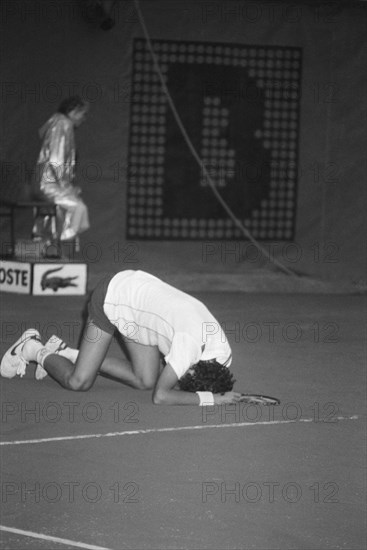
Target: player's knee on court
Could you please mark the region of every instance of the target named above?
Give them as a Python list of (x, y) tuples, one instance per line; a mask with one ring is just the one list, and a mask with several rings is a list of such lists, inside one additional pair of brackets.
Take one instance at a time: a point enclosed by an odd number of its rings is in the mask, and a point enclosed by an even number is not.
[(153, 389), (155, 385), (155, 381), (151, 379), (145, 379), (139, 378), (138, 381), (138, 388), (141, 390), (149, 390)]
[(69, 386), (71, 390), (76, 391), (87, 391), (91, 388), (93, 384), (93, 380), (91, 380), (87, 378), (82, 378), (79, 376), (75, 376), (75, 375), (69, 378)]

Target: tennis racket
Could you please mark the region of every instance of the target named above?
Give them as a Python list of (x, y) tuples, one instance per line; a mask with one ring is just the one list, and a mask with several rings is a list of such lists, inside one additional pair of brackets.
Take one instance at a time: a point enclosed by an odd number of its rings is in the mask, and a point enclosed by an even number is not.
[(255, 394), (245, 394), (241, 394), (240, 402), (245, 403), (252, 404), (267, 405), (265, 406), (275, 405), (275, 406), (280, 404), (280, 400), (276, 398), (268, 396)]

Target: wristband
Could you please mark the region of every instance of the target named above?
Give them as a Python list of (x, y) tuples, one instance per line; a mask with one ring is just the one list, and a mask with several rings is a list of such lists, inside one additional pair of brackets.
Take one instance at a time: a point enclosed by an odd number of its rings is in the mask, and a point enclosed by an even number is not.
[(195, 393), (199, 396), (199, 399), (200, 401), (199, 406), (210, 406), (214, 405), (214, 396), (212, 392), (204, 391), (199, 391)]

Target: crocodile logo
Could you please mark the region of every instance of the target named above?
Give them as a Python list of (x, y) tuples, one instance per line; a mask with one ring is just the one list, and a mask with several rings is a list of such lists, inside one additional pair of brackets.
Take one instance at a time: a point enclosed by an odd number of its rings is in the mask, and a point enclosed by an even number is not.
[(51, 274), (60, 271), (64, 267), (60, 267), (55, 269), (47, 270), (43, 275), (41, 281), (41, 287), (43, 291), (47, 289), (52, 289), (55, 293), (60, 288), (64, 288), (72, 286), (73, 287), (78, 286), (74, 283), (72, 281), (78, 277), (76, 276), (72, 277), (48, 276)]

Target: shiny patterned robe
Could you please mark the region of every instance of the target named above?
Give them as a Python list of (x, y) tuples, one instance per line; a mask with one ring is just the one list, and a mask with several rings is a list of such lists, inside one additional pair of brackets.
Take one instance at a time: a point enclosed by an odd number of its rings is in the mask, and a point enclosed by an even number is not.
[[(75, 152), (74, 129), (73, 124), (68, 117), (60, 113), (55, 113), (41, 128), (39, 133), (42, 140), (42, 144), (37, 163), (37, 193), (48, 201), (58, 205), (58, 224), (60, 228), (59, 235), (61, 240), (67, 240), (75, 238), (78, 234), (89, 228), (88, 209), (80, 197), (81, 189), (74, 185), (75, 173)], [(44, 226), (49, 221), (37, 220), (33, 231), (34, 235), (43, 238), (50, 230)]]

